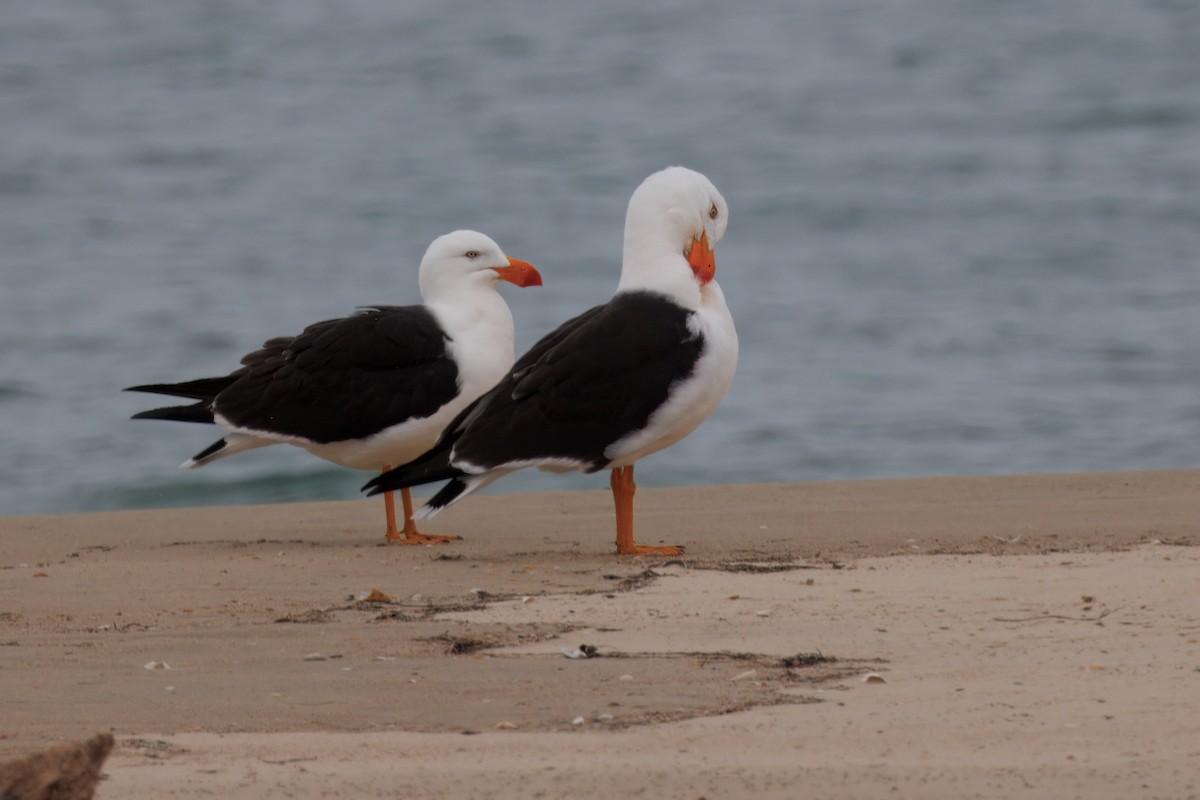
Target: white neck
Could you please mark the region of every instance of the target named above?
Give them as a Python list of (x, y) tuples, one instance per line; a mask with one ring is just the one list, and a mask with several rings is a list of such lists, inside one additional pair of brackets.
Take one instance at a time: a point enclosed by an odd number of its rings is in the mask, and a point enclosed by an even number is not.
[(666, 295), (685, 308), (698, 308), (702, 301), (700, 286), (682, 251), (659, 231), (636, 230), (638, 226), (627, 225), (621, 276), (617, 292), (650, 291)]
[(451, 340), (448, 346), (460, 367), (460, 388), (475, 395), (482, 393), (498, 382), (511, 367), (515, 359), (514, 341), (515, 337), (513, 317), (503, 297), (491, 285), (465, 287), (450, 301), (427, 302), (426, 306), (435, 317)]

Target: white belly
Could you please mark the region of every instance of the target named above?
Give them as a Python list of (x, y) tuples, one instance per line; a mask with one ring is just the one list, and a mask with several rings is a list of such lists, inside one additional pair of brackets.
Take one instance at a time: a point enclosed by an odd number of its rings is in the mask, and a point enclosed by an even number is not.
[(367, 439), (321, 444), (304, 441), (292, 442), (319, 457), (342, 466), (357, 469), (380, 471), (387, 467), (401, 465), (416, 458), (431, 448), (448, 422), (468, 404), (461, 396), (429, 417), (410, 420), (387, 429)]

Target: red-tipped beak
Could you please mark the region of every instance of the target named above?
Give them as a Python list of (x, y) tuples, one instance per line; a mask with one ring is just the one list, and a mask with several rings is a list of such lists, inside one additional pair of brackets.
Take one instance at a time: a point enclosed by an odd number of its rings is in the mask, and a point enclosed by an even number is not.
[(706, 233), (702, 233), (698, 239), (694, 239), (690, 248), (684, 253), (699, 283), (703, 285), (711, 281), (715, 275), (715, 255), (708, 243)]
[(510, 258), (509, 266), (491, 268), (498, 274), (502, 280), (512, 283), (520, 287), (539, 286), (543, 285), (542, 277), (536, 268), (528, 262)]

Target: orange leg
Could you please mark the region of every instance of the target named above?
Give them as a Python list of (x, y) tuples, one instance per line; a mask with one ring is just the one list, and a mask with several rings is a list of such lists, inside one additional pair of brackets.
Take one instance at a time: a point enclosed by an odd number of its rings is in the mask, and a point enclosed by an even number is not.
[(617, 553), (623, 555), (660, 555), (669, 556), (682, 554), (683, 546), (644, 546), (635, 543), (633, 533), (633, 499), (636, 492), (636, 485), (633, 478), (633, 465), (612, 469), (610, 483), (614, 498), (617, 531), (616, 531)]
[[(396, 543), (405, 545), (440, 544), (462, 538), (458, 536), (422, 534), (418, 531), (412, 518), (413, 509), (410, 494), (408, 488), (402, 488), (401, 493), (404, 515), (404, 525), (402, 530), (397, 529), (395, 513), (394, 493), (390, 491), (384, 493), (385, 510), (387, 522), (387, 528), (385, 534), (385, 541), (389, 543)], [(388, 471), (391, 467), (385, 467), (384, 472)]]

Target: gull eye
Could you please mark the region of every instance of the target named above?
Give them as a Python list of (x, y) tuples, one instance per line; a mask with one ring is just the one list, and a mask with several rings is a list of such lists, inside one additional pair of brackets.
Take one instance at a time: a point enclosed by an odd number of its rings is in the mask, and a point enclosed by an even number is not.
[(480, 256), (479, 252), (475, 250), (471, 250), (465, 253), (466, 258), (474, 260)]
[(708, 212), (709, 217), (714, 220), (718, 217), (719, 213), (718, 208), (715, 203), (712, 203)]

